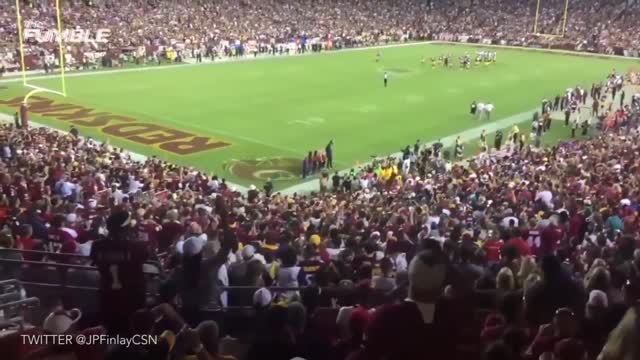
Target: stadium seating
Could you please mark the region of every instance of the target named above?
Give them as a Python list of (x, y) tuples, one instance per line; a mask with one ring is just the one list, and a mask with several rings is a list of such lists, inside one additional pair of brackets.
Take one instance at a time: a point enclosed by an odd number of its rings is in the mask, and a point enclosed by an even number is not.
[[(640, 13), (638, 4), (619, 0), (605, 3), (593, 0), (583, 1), (570, 1), (565, 33), (563, 37), (538, 36), (533, 33), (537, 1), (489, 0), (466, 3), (403, 0), (383, 2), (363, 1), (322, 1), (295, 3), (275, 1), (221, 3), (188, 1), (177, 4), (169, 1), (134, 1), (123, 3), (100, 1), (89, 7), (82, 1), (64, 3), (62, 11), (65, 27), (89, 30), (110, 29), (109, 43), (73, 44), (68, 64), (79, 67), (84, 62), (113, 65), (127, 58), (138, 62), (155, 57), (170, 46), (181, 54), (178, 58), (195, 57), (196, 50), (205, 56), (232, 56), (232, 46), (239, 41), (247, 51), (271, 52), (277, 49), (271, 45), (306, 44), (305, 49), (310, 50), (320, 43), (325, 49), (378, 44), (401, 41), (436, 40), (475, 42), (537, 47), (548, 47), (633, 56), (637, 56), (640, 45), (638, 32), (632, 30)], [(17, 34), (15, 6), (10, 2), (0, 7), (0, 59), (9, 70), (18, 69), (19, 59), (15, 51)], [(561, 34), (565, 1), (541, 1), (538, 33)], [(45, 0), (35, 0), (23, 8), (23, 20), (48, 30), (54, 26), (55, 8)], [(25, 64), (31, 69), (41, 68), (46, 55), (56, 56), (55, 43), (40, 43), (28, 41)], [(106, 62), (99, 59), (106, 55), (110, 60)]]

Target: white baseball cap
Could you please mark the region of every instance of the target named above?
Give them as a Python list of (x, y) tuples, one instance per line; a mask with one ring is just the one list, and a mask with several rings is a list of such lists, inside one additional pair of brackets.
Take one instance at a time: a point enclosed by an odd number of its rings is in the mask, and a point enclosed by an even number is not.
[(206, 240), (200, 237), (193, 237), (189, 237), (189, 238), (185, 240), (182, 246), (182, 251), (185, 256), (192, 256), (197, 254), (201, 252)]
[(263, 287), (263, 288), (258, 289), (253, 295), (253, 303), (255, 306), (264, 307), (270, 305), (273, 298), (271, 293), (268, 289)]

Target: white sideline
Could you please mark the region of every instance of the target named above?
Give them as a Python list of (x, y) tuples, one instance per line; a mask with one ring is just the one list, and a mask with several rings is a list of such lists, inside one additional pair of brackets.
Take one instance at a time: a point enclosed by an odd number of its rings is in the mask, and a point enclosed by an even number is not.
[[(217, 65), (239, 62), (265, 60), (286, 59), (290, 59), (303, 56), (315, 56), (337, 54), (348, 52), (399, 47), (404, 47), (422, 45), (433, 43), (430, 41), (424, 41), (422, 42), (414, 42), (372, 46), (353, 48), (346, 48), (341, 50), (329, 51), (324, 51), (319, 53), (307, 52), (303, 54), (277, 55), (261, 55), (257, 57), (250, 56), (246, 56), (238, 58), (229, 58), (217, 59), (214, 61), (204, 61), (201, 63), (194, 63), (190, 62), (186, 63), (165, 65), (150, 65), (146, 67), (137, 67), (121, 69), (105, 70), (95, 70), (72, 72), (65, 72), (65, 78), (102, 75), (157, 70), (174, 69), (194, 66)], [(20, 72), (11, 73), (4, 75), (9, 78), (0, 79), (0, 83), (11, 83), (21, 81)], [(57, 78), (58, 74), (46, 75), (31, 77), (28, 80), (43, 80)], [(40, 73), (43, 71), (36, 71)]]
[[(534, 108), (534, 109), (513, 115), (496, 121), (492, 121), (476, 127), (468, 129), (458, 133), (441, 138), (440, 141), (445, 148), (453, 146), (458, 135), (463, 142), (471, 141), (480, 137), (482, 130), (485, 130), (488, 136), (498, 130), (506, 128), (531, 118), (533, 113), (540, 108)], [(319, 178), (313, 179), (282, 190), (281, 193), (290, 195), (294, 193), (298, 193), (315, 190), (319, 188)], [(398, 158), (402, 155), (401, 151), (381, 157), (393, 157)], [(341, 174), (347, 174), (354, 166), (337, 172)], [(431, 147), (437, 140), (435, 140), (423, 144), (423, 146)], [(369, 161), (356, 167), (366, 167), (373, 162)]]
[[(262, 60), (283, 59), (288, 59), (303, 56), (316, 56), (340, 54), (345, 52), (362, 51), (377, 49), (414, 46), (430, 44), (441, 44), (458, 45), (480, 47), (493, 47), (526, 51), (533, 51), (550, 53), (567, 54), (578, 56), (615, 58), (630, 61), (638, 61), (640, 59), (636, 58), (617, 55), (599, 54), (575, 51), (555, 49), (534, 48), (513, 46), (472, 43), (456, 42), (433, 40), (435, 41), (424, 41), (371, 46), (352, 48), (330, 51), (325, 51), (318, 53), (308, 52), (304, 54), (278, 55), (264, 55), (256, 57), (248, 56), (240, 58), (227, 58), (199, 63), (189, 63), (166, 65), (151, 65), (147, 67), (138, 67), (122, 69), (86, 71), (71, 72), (65, 73), (65, 78), (103, 75), (134, 72), (173, 69), (193, 66), (216, 65), (238, 62)], [(6, 79), (0, 79), (0, 83), (11, 83), (21, 81), (20, 72), (5, 74)], [(60, 76), (55, 74), (31, 77), (29, 80), (43, 80), (56, 78)]]

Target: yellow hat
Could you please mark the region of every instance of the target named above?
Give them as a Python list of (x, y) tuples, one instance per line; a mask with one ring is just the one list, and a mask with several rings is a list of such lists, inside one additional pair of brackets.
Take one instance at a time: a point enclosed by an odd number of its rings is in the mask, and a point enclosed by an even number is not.
[(319, 246), (321, 242), (321, 239), (319, 235), (315, 234), (310, 237), (310, 243), (316, 246)]

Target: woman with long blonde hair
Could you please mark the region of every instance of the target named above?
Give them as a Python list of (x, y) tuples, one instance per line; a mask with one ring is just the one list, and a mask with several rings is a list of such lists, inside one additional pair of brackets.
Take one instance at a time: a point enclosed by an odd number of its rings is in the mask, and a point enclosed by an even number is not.
[(538, 268), (534, 258), (531, 256), (522, 257), (519, 270), (517, 274), (518, 286), (523, 287), (525, 282), (529, 275), (533, 274), (538, 273)]
[(510, 291), (515, 289), (515, 279), (513, 273), (511, 269), (507, 267), (502, 267), (498, 273), (496, 279), (496, 286), (498, 290), (506, 291)]

